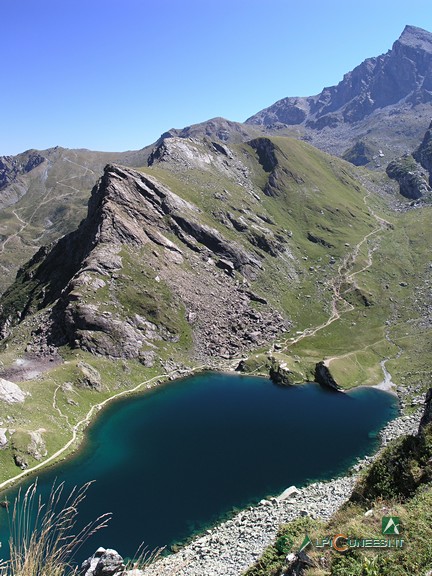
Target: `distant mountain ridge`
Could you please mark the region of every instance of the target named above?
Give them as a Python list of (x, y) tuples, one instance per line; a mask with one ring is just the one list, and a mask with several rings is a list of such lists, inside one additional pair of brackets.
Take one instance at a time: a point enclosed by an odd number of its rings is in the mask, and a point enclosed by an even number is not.
[[(309, 140), (315, 145), (337, 155), (342, 155), (359, 140), (365, 140), (371, 143), (372, 150), (389, 148), (397, 153), (402, 153), (407, 145), (406, 138), (414, 144), (413, 138), (420, 139), (429, 123), (432, 112), (432, 33), (413, 26), (406, 26), (400, 37), (386, 54), (367, 59), (353, 70), (347, 73), (338, 85), (325, 88), (317, 96), (284, 98), (246, 120), (246, 125), (263, 126), (269, 133), (295, 127), (298, 131), (290, 133)], [(399, 142), (402, 132), (404, 137), (403, 142)], [(380, 134), (384, 128), (385, 134)]]
[[(0, 157), (0, 190), (2, 275), (0, 279), (0, 294), (12, 282), (18, 268), (42, 246), (73, 230), (85, 215), (85, 207), (92, 188), (108, 162), (136, 168), (148, 165), (168, 147), (171, 163), (177, 153), (179, 163), (186, 162), (179, 141), (198, 142), (211, 139), (213, 146), (244, 143), (263, 136), (287, 136), (306, 141), (331, 154), (342, 157), (353, 164), (385, 169), (391, 162), (415, 150), (422, 140), (432, 118), (432, 33), (407, 25), (401, 36), (386, 54), (366, 60), (346, 75), (337, 86), (326, 88), (318, 95), (305, 98), (285, 98), (241, 123), (218, 117), (180, 129), (172, 128), (162, 134), (158, 141), (137, 151), (121, 152), (98, 152), (82, 149), (70, 150), (58, 147), (43, 151), (29, 150), (18, 155)], [(410, 176), (407, 197), (418, 198), (424, 193), (413, 190)], [(422, 178), (415, 178), (415, 189), (423, 186)]]
[(0, 249), (2, 269), (2, 276), (0, 280), (0, 293), (13, 281), (19, 266), (33, 255), (41, 245), (47, 244), (76, 228), (80, 221), (85, 215), (85, 211), (90, 192), (96, 181), (102, 175), (105, 164), (116, 162), (129, 166), (140, 166), (146, 163), (152, 146), (138, 151), (118, 153), (92, 151), (84, 149), (69, 150), (59, 146), (42, 151), (28, 150), (18, 155), (0, 157), (0, 182), (1, 242)]

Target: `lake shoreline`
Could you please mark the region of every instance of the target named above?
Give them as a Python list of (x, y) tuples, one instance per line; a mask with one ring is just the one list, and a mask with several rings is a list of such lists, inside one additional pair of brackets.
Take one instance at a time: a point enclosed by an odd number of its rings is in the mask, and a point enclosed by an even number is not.
[[(15, 476), (0, 482), (0, 496), (31, 476), (37, 477), (36, 472), (44, 472), (57, 465), (64, 463), (86, 447), (85, 431), (90, 425), (94, 424), (102, 414), (104, 408), (111, 405), (117, 400), (144, 394), (150, 390), (177, 382), (194, 375), (202, 374), (209, 372), (231, 375), (262, 378), (276, 385), (267, 374), (240, 373), (236, 369), (240, 360), (236, 359), (235, 362), (231, 360), (220, 365), (203, 365), (181, 370), (177, 368), (171, 372), (158, 375), (142, 382), (130, 389), (124, 390), (92, 406), (86, 415), (72, 429), (72, 438), (62, 447), (43, 461), (30, 468), (24, 470)], [(390, 387), (386, 380), (372, 387), (397, 396), (397, 393), (393, 390), (394, 384), (390, 380)], [(302, 386), (307, 382), (298, 382), (289, 386)], [(363, 388), (359, 386), (348, 390), (342, 392)], [(385, 371), (385, 365), (382, 370)]]
[[(25, 469), (20, 473), (13, 477), (5, 480), (0, 483), (0, 496), (5, 492), (11, 489), (21, 482), (33, 475), (37, 478), (36, 472), (45, 471), (56, 465), (63, 463), (85, 447), (85, 431), (90, 425), (95, 423), (102, 414), (104, 408), (112, 405), (115, 401), (127, 398), (131, 396), (144, 394), (150, 390), (191, 376), (211, 371), (217, 371), (205, 366), (200, 366), (183, 371), (185, 372), (180, 374), (178, 369), (170, 373), (161, 374), (142, 382), (130, 389), (125, 389), (112, 396), (108, 397), (99, 403), (92, 406), (83, 419), (73, 426), (72, 431), (72, 438), (62, 447), (46, 459), (29, 469)], [(175, 378), (171, 378), (173, 374), (179, 374)]]
[[(278, 524), (288, 521), (305, 513), (328, 519), (350, 495), (355, 479), (355, 475), (337, 477), (327, 482), (315, 482), (299, 489), (298, 495), (294, 499), (284, 500), (277, 498), (262, 501), (260, 505), (247, 508), (228, 520), (216, 525), (203, 536), (198, 535), (177, 554), (168, 557), (166, 561), (173, 562), (172, 558), (176, 558), (175, 562), (185, 562), (184, 554), (188, 556), (188, 565), (195, 565), (197, 553), (202, 559), (213, 556), (212, 547), (206, 552), (208, 543), (211, 539), (211, 546), (222, 544), (221, 554), (230, 555), (224, 547), (224, 542), (232, 544), (234, 538), (239, 538), (242, 543), (242, 534), (247, 534), (253, 529), (247, 538), (256, 540), (256, 546), (248, 552), (247, 563), (252, 564), (275, 536)], [(84, 419), (75, 426), (83, 425), (79, 436), (75, 436), (76, 444), (66, 457), (48, 463), (44, 462), (37, 468), (45, 470), (53, 465), (61, 463), (85, 445), (84, 430), (90, 423), (94, 423), (104, 407), (113, 403), (117, 399), (125, 398), (135, 395), (141, 395), (147, 390), (154, 389), (191, 376), (210, 372), (248, 377), (250, 374), (239, 374), (233, 369), (199, 366), (181, 374), (177, 370), (142, 382), (130, 390), (125, 390), (91, 408)], [(207, 568), (196, 571), (177, 572), (184, 576), (200, 575), (207, 572)], [(237, 558), (231, 558), (232, 567), (242, 565), (241, 572), (247, 567)], [(224, 565), (221, 575), (238, 574)], [(15, 482), (35, 472), (31, 470), (23, 473)], [(255, 525), (260, 527), (261, 536), (255, 532)], [(366, 465), (372, 457), (368, 457), (364, 461)], [(324, 507), (320, 506), (322, 500), (326, 503)], [(402, 419), (412, 417), (401, 417), (392, 422)], [(261, 375), (267, 382), (272, 381)], [(169, 563), (170, 571), (174, 568)], [(393, 431), (389, 436), (395, 436)]]
[(346, 475), (323, 482), (315, 482), (297, 490), (292, 497), (282, 500), (277, 497), (262, 501), (259, 505), (247, 508), (229, 520), (216, 526), (202, 535), (197, 537), (178, 552), (162, 559), (139, 573), (140, 576), (201, 576), (206, 573), (215, 576), (239, 576), (259, 558), (264, 551), (275, 539), (279, 526), (301, 516), (308, 515), (328, 521), (333, 515), (350, 497), (360, 471), (378, 457), (384, 447), (391, 441), (403, 435), (416, 433), (423, 410), (419, 408), (414, 414), (399, 416), (387, 424), (380, 433), (381, 446), (372, 456), (368, 456), (357, 462)]

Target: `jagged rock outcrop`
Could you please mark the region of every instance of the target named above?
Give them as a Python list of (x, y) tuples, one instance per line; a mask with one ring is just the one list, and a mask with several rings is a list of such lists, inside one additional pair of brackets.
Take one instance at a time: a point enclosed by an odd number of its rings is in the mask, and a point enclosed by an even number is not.
[(337, 391), (341, 391), (342, 389), (337, 383), (333, 377), (329, 369), (326, 365), (324, 361), (320, 361), (320, 362), (316, 364), (315, 371), (315, 381), (322, 386)]
[(327, 126), (336, 126), (342, 123), (352, 123), (361, 120), (376, 109), (397, 103), (402, 99), (409, 99), (411, 103), (432, 101), (432, 34), (415, 26), (406, 26), (401, 36), (393, 45), (392, 49), (383, 55), (366, 60), (352, 71), (347, 73), (338, 85), (324, 89), (319, 95), (305, 98), (285, 98), (248, 119), (245, 123), (255, 125), (270, 125), (276, 122), (292, 125), (304, 123), (311, 128), (319, 130)]
[(416, 162), (412, 156), (407, 155), (403, 157), (395, 160), (387, 166), (386, 171), (387, 175), (398, 182), (400, 194), (409, 199), (416, 200), (420, 198), (431, 191), (431, 187), (428, 185), (427, 178), (420, 165), (416, 163)]
[(13, 281), (19, 268), (33, 256), (42, 245), (46, 245), (75, 230), (85, 215), (89, 193), (108, 162), (114, 162), (129, 166), (144, 166), (152, 147), (140, 150), (121, 153), (92, 151), (84, 149), (67, 149), (57, 146), (43, 151), (31, 150), (14, 156), (0, 157), (0, 209), (4, 210), (0, 241), (4, 242), (2, 246), (2, 274), (0, 278), (0, 292), (4, 292)]
[(284, 386), (288, 386), (300, 383), (305, 379), (298, 373), (294, 372), (288, 367), (286, 363), (278, 361), (276, 358), (272, 357), (270, 359), (269, 378), (276, 384)]
[(266, 172), (271, 172), (278, 166), (278, 161), (276, 155), (276, 147), (274, 143), (270, 139), (266, 138), (255, 138), (247, 143), (256, 151), (261, 165)]
[(30, 150), (16, 156), (6, 156), (0, 157), (0, 190), (1, 190), (13, 182), (20, 176), (29, 172), (46, 160), (38, 151)]
[(80, 370), (81, 374), (77, 381), (78, 386), (93, 389), (91, 390), (101, 391), (102, 389), (101, 375), (94, 367), (82, 361), (77, 364), (77, 368)]
[(25, 469), (29, 466), (31, 459), (38, 461), (42, 460), (47, 454), (47, 447), (43, 435), (46, 431), (45, 429), (41, 428), (37, 430), (27, 430), (19, 428), (21, 429), (9, 429), (11, 449), (15, 465), (22, 469)]
[(432, 388), (429, 388), (426, 394), (425, 401), (424, 411), (419, 425), (419, 433), (421, 433), (424, 428), (432, 422)]
[(428, 129), (425, 134), (421, 144), (413, 153), (413, 157), (424, 169), (428, 171), (429, 175), (429, 184), (432, 188), (432, 121)]
[(315, 562), (303, 551), (300, 551), (296, 553), (291, 553), (287, 556), (286, 560), (287, 564), (283, 571), (282, 576), (304, 576), (310, 568), (316, 566)]
[[(23, 321), (39, 309), (48, 309), (46, 318), (33, 332), (32, 350), (43, 354), (45, 349), (65, 344), (114, 358), (141, 358), (146, 365), (154, 363), (155, 349), (161, 342), (177, 342), (189, 329), (200, 357), (230, 357), (242, 350), (267, 341), (286, 328), (284, 319), (257, 295), (253, 299), (243, 285), (262, 268), (260, 255), (252, 250), (258, 242), (261, 249), (275, 253), (280, 244), (270, 236), (251, 231), (249, 239), (251, 250), (202, 221), (202, 211), (195, 205), (183, 199), (152, 176), (114, 165), (108, 165), (102, 177), (93, 190), (88, 207), (88, 214), (77, 230), (50, 246), (42, 248), (18, 274), (16, 282), (3, 296), (1, 326), (4, 333), (9, 332), (14, 323)], [(261, 302), (259, 310), (250, 305), (250, 301)]]
[(118, 552), (112, 549), (106, 549), (100, 546), (92, 556), (82, 563), (80, 572), (81, 576), (110, 576), (119, 575), (123, 573), (126, 567), (123, 559)]
[(175, 137), (184, 138), (201, 138), (204, 136), (224, 142), (242, 142), (250, 139), (256, 134), (256, 130), (251, 126), (245, 125), (241, 123), (231, 121), (221, 117), (217, 117), (207, 121), (189, 126), (182, 129), (171, 129), (162, 134), (158, 142), (159, 143), (166, 138), (171, 138)]
[(342, 158), (353, 164), (357, 166), (364, 166), (368, 164), (373, 161), (375, 152), (369, 145), (362, 141), (357, 141), (354, 146), (347, 150), (343, 153)]

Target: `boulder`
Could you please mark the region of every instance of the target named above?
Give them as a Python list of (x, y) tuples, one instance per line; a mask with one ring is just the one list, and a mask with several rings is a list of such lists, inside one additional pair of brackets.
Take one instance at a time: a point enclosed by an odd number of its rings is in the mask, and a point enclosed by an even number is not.
[(101, 377), (99, 372), (94, 368), (88, 364), (82, 361), (76, 366), (80, 369), (81, 374), (78, 380), (78, 384), (83, 387), (92, 389), (97, 391), (101, 391), (102, 387), (101, 382)]
[(7, 429), (3, 428), (2, 428), (0, 428), (0, 449), (4, 449), (8, 442), (8, 440), (6, 435)]
[(81, 566), (81, 576), (112, 576), (116, 574), (121, 574), (125, 569), (125, 565), (123, 559), (118, 552), (112, 549), (105, 549), (100, 547), (93, 556), (84, 561)]
[(300, 492), (294, 485), (289, 487), (280, 494), (276, 499), (280, 501), (290, 499), (296, 497)]
[(298, 552), (289, 554), (286, 559), (287, 565), (283, 572), (283, 576), (303, 576), (307, 572), (309, 568), (316, 566), (314, 561), (303, 551)]
[(28, 394), (21, 389), (18, 385), (12, 382), (0, 378), (0, 400), (9, 404), (20, 403), (24, 402), (25, 399)]
[(386, 169), (387, 175), (398, 182), (400, 194), (409, 199), (416, 200), (431, 191), (431, 189), (428, 183), (428, 177), (422, 169), (421, 165), (417, 163), (413, 157), (409, 155), (402, 156), (404, 157), (396, 159), (389, 163)]

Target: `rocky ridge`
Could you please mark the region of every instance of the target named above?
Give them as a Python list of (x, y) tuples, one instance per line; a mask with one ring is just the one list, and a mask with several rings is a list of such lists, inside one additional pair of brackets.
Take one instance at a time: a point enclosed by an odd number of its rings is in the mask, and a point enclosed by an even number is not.
[(429, 173), (429, 185), (432, 186), (432, 121), (428, 129), (425, 134), (421, 143), (412, 154), (413, 158)]
[(0, 291), (4, 291), (12, 281), (18, 268), (32, 256), (40, 246), (56, 240), (64, 234), (73, 230), (85, 214), (85, 203), (90, 190), (108, 162), (134, 167), (144, 166), (154, 150), (167, 141), (208, 139), (217, 146), (250, 141), (263, 135), (286, 135), (305, 140), (326, 151), (340, 156), (357, 165), (384, 168), (391, 161), (416, 147), (431, 119), (431, 81), (432, 36), (429, 32), (412, 26), (407, 26), (400, 37), (386, 54), (368, 59), (346, 75), (338, 85), (326, 88), (318, 95), (305, 98), (286, 98), (249, 118), (244, 124), (217, 118), (180, 129), (173, 128), (163, 133), (156, 143), (141, 150), (121, 153), (106, 153), (80, 149), (68, 150), (58, 147), (43, 151), (31, 150), (18, 155), (0, 158), (0, 209), (5, 210), (2, 233), (4, 273), (0, 279)]
[(386, 169), (387, 175), (398, 182), (400, 194), (405, 197), (412, 200), (418, 200), (424, 197), (431, 198), (432, 186), (432, 123), (431, 123), (423, 138), (422, 142), (411, 154), (407, 153), (389, 163)]
[[(127, 304), (114, 294), (115, 287), (123, 291), (130, 284), (124, 273), (125, 249), (137, 255), (140, 250), (145, 250), (134, 265), (142, 259), (143, 273), (154, 286), (167, 287), (172, 308), (182, 310), (186, 320), (193, 329), (197, 356), (201, 358), (215, 356), (227, 358), (253, 346), (264, 343), (286, 329), (283, 317), (268, 306), (266, 300), (248, 289), (248, 282), (262, 266), (260, 257), (253, 250), (249, 250), (235, 240), (228, 239), (216, 229), (201, 221), (201, 210), (195, 205), (181, 198), (152, 176), (114, 165), (108, 165), (90, 199), (87, 217), (76, 231), (66, 236), (53, 246), (42, 248), (18, 274), (17, 283), (4, 295), (2, 331), (5, 336), (10, 329), (14, 318), (22, 322), (39, 309), (52, 308), (42, 324), (33, 334), (29, 347), (39, 353), (65, 343), (91, 352), (117, 358), (142, 358), (146, 364), (151, 364), (155, 345), (159, 341), (178, 341), (181, 332), (173, 329), (169, 321), (153, 322), (151, 317), (154, 312), (156, 293), (145, 293), (153, 303), (150, 315), (126, 310)], [(31, 285), (26, 302), (19, 298), (19, 310), (15, 309), (16, 291), (20, 285)], [(110, 306), (105, 294), (107, 289), (116, 305)], [(99, 290), (102, 298), (96, 298)]]
[[(325, 88), (317, 96), (284, 98), (246, 120), (247, 125), (264, 127), (269, 131), (283, 131), (288, 127), (294, 127), (297, 135), (309, 140), (315, 145), (333, 154), (342, 155), (357, 143), (362, 142), (373, 149), (375, 157), (362, 162), (372, 166), (381, 164), (379, 156), (393, 157), (404, 152), (408, 141), (415, 143), (415, 139), (419, 139), (430, 118), (432, 97), (432, 34), (415, 26), (406, 26), (400, 37), (386, 54), (367, 59), (353, 70), (347, 73), (338, 85)], [(404, 133), (404, 139), (400, 139), (399, 133)]]
[(45, 150), (30, 150), (18, 155), (0, 157), (0, 210), (2, 210), (2, 227), (0, 239), (0, 248), (2, 255), (2, 276), (0, 280), (0, 292), (4, 291), (13, 281), (19, 266), (26, 262), (40, 247), (58, 239), (65, 234), (74, 230), (85, 215), (85, 207), (92, 188), (108, 162), (118, 162), (124, 165), (140, 166), (146, 163), (151, 147), (134, 152), (114, 153), (100, 152), (81, 149), (72, 150), (58, 147)]
[(8, 156), (0, 157), (0, 190), (2, 190), (12, 183), (17, 181), (20, 176), (26, 174), (38, 166), (45, 161), (45, 157), (35, 150), (31, 150), (16, 156)]

